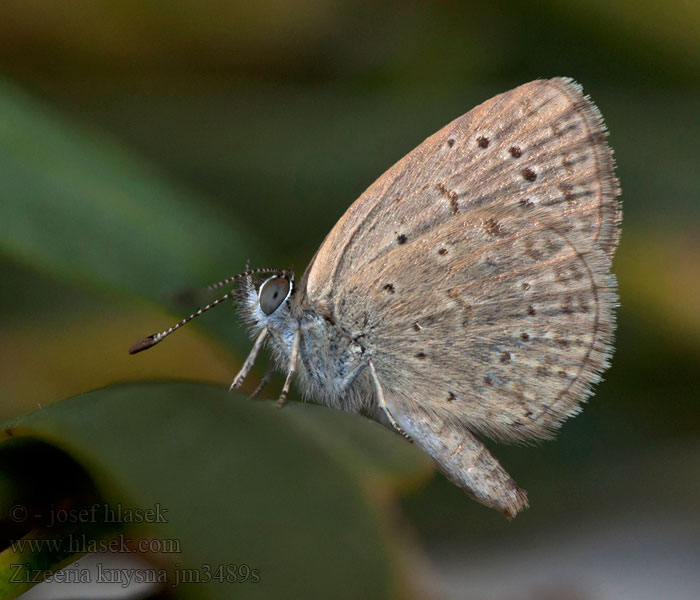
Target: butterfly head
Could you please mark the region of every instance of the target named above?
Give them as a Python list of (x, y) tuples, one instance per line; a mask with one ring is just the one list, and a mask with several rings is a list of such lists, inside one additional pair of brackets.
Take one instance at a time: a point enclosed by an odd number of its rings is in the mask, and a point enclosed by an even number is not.
[(285, 329), (285, 324), (289, 322), (291, 311), (291, 300), (295, 291), (294, 273), (290, 271), (285, 271), (277, 273), (258, 283), (253, 282), (252, 278), (247, 278), (241, 289), (242, 294), (239, 298), (239, 304), (242, 317), (255, 329), (270, 328), (280, 331)]
[[(198, 310), (166, 330), (153, 334), (134, 343), (129, 350), (130, 355), (150, 348), (192, 320), (232, 297), (237, 295), (242, 317), (255, 329), (267, 329), (271, 326), (280, 326), (289, 322), (290, 308), (289, 301), (294, 292), (294, 272), (265, 268), (250, 269), (209, 286), (207, 289), (213, 290), (229, 284), (240, 283), (240, 287), (232, 290)], [(253, 285), (252, 274), (275, 273), (259, 285)]]

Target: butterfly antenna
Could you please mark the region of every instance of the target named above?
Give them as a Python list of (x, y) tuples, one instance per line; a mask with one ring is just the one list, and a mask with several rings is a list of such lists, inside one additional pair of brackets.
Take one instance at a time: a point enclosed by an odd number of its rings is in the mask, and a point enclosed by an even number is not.
[[(129, 349), (129, 354), (135, 354), (152, 347), (161, 341), (166, 337), (190, 321), (231, 297), (233, 290), (232, 290), (200, 309), (190, 315), (164, 331), (150, 335), (134, 343)], [(234, 282), (241, 278), (260, 273), (281, 273), (280, 269), (268, 268), (257, 268), (248, 270), (220, 281), (207, 287), (207, 289), (214, 290)]]

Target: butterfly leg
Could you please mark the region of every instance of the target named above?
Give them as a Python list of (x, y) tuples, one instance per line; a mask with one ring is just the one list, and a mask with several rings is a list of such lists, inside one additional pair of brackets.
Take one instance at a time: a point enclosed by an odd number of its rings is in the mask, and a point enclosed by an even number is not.
[(284, 406), (291, 384), (292, 377), (296, 371), (297, 360), (299, 353), (301, 333), (297, 329), (292, 344), (288, 368), (286, 379), (281, 393), (277, 401), (277, 406), (280, 407)]
[(272, 374), (274, 370), (274, 364), (270, 364), (265, 374), (257, 387), (250, 397), (251, 399), (256, 398), (259, 396), (266, 384), (270, 381)]
[(520, 510), (528, 506), (527, 493), (519, 487), (481, 441), (462, 425), (444, 418), (430, 411), (408, 406), (403, 402), (400, 410), (395, 410), (402, 426), (413, 438), (416, 444), (431, 455), (447, 478), (464, 490), (470, 497), (487, 506), (498, 510), (509, 518), (513, 518)]
[(386, 402), (382, 386), (373, 363), (369, 358), (368, 363), (373, 381), (378, 403), (380, 407), (386, 415), (393, 428), (410, 441), (412, 441), (411, 437), (405, 432), (394, 418), (389, 409)]
[(358, 365), (347, 375), (343, 379), (340, 384), (341, 393), (346, 393), (348, 389), (352, 384), (355, 380), (361, 371), (369, 365), (369, 360), (367, 360), (362, 362)]
[(236, 389), (241, 385), (248, 374), (254, 363), (260, 350), (262, 347), (268, 333), (268, 329), (264, 329), (258, 336), (249, 354), (237, 375), (235, 377), (229, 389), (230, 391)]

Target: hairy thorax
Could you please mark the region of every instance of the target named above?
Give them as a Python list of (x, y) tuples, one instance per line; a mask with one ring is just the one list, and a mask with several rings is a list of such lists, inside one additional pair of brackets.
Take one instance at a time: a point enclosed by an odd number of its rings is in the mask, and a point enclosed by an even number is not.
[[(364, 347), (329, 319), (297, 306), (290, 322), (290, 326), (299, 328), (301, 334), (299, 350), (300, 363), (298, 368), (302, 394), (306, 397), (310, 397), (316, 402), (348, 411), (366, 414), (374, 413), (374, 397), (372, 385), (365, 368), (369, 357)], [(275, 353), (279, 369), (284, 370), (288, 364), (293, 332), (289, 332), (283, 337), (272, 336), (272, 344), (277, 347)], [(282, 339), (286, 340), (282, 346)]]
[(322, 316), (299, 303), (295, 295), (272, 315), (264, 315), (260, 310), (255, 287), (249, 284), (243, 295), (242, 314), (251, 326), (251, 332), (255, 337), (266, 327), (268, 331), (267, 344), (271, 351), (277, 368), (283, 372), (287, 371), (296, 334), (300, 333), (297, 369), (299, 388), (304, 397), (317, 403), (348, 411), (374, 416), (376, 411), (373, 386), (366, 368), (369, 355), (361, 340), (342, 329), (328, 316)]

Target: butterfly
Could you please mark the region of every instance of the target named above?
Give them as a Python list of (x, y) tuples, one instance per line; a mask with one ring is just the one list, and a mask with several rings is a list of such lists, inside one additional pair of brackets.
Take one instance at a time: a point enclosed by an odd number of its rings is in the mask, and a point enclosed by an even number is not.
[[(298, 282), (291, 271), (251, 268), (212, 287), (239, 282), (236, 292), (241, 315), (251, 328), (255, 343), (231, 387), (240, 386), (264, 345), (286, 378), (278, 403), (282, 405), (295, 378), (304, 397), (330, 407), (366, 415), (405, 435), (431, 456), (444, 474), (474, 499), (511, 517), (528, 505), (527, 496), (481, 441), (482, 436), (512, 443), (549, 439), (565, 419), (577, 413), (610, 363), (617, 302), (615, 277), (609, 271), (620, 233), (621, 209), (613, 159), (600, 111), (570, 78), (531, 81), (485, 102), (433, 134), (376, 180), (349, 208), (326, 237)], [(153, 345), (192, 318), (230, 297), (231, 292), (169, 329), (139, 341), (129, 351), (137, 352)], [(253, 278), (268, 273), (261, 282)]]

